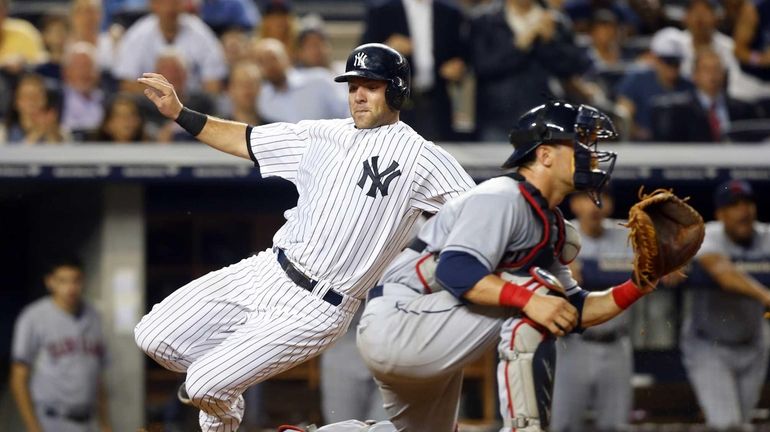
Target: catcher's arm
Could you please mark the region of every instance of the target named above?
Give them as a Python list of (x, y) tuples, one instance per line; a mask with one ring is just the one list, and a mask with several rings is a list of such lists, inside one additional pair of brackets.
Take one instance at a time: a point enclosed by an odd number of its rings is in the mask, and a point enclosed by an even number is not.
[(698, 258), (699, 263), (706, 271), (719, 285), (724, 290), (748, 296), (759, 301), (767, 307), (770, 307), (770, 290), (751, 276), (737, 268), (729, 259), (727, 256), (716, 253), (706, 253)]
[[(545, 295), (538, 293), (528, 292), (527, 297), (521, 310), (531, 319), (544, 326), (554, 335), (563, 336), (571, 331), (577, 323), (577, 310), (568, 301), (561, 297)], [(465, 299), (475, 304), (494, 306), (518, 307), (512, 302), (512, 298), (519, 295), (515, 292), (521, 290), (527, 291), (525, 288), (505, 281), (495, 274), (490, 274), (482, 279), (464, 295)]]
[[(623, 299), (619, 300), (616, 297), (625, 295), (628, 301), (632, 302), (646, 294), (640, 290), (629, 280), (623, 284), (603, 291), (589, 293), (585, 300), (581, 317), (581, 327), (586, 328), (598, 325), (610, 320), (624, 311), (631, 303), (625, 304)], [(627, 294), (622, 292), (627, 290)]]

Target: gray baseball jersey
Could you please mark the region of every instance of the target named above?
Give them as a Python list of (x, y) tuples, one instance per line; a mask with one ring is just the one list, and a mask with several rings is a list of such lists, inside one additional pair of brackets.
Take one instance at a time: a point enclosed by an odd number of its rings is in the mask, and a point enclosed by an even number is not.
[[(543, 235), (543, 221), (535, 216), (533, 209), (518, 187), (519, 182), (509, 177), (497, 177), (481, 184), (469, 192), (447, 203), (441, 211), (421, 228), (418, 237), (427, 244), (426, 253), (454, 251), (468, 253), (478, 260), (491, 272), (502, 270), (512, 271), (517, 269), (524, 258), (541, 242)], [(414, 268), (416, 263), (424, 254), (416, 255), (407, 251), (398, 256), (383, 274), (381, 283), (399, 283), (425, 292), (425, 288)], [(546, 269), (558, 277), (570, 296), (579, 290), (577, 283), (572, 277), (568, 267), (554, 260), (552, 266)], [(559, 230), (555, 225), (549, 228), (553, 233)], [(553, 235), (550, 241), (555, 242), (557, 236)]]
[(58, 410), (94, 410), (97, 398), (99, 375), (105, 365), (106, 357), (105, 342), (98, 313), (90, 306), (84, 303), (78, 316), (67, 313), (55, 304), (51, 297), (47, 296), (36, 301), (26, 307), (17, 320), (14, 332), (12, 354), (13, 360), (27, 364), (31, 369), (30, 389), (32, 398), (36, 406), (49, 406)]
[[(402, 252), (386, 270), (378, 286), (372, 290), (359, 326), (357, 342), (363, 358), (378, 380), (391, 421), (401, 430), (452, 431), (456, 420), (461, 383), (461, 368), (479, 357), (499, 339), (502, 320), (511, 312), (502, 308), (467, 305), (446, 290), (427, 294), (427, 290), (416, 270), (416, 265), (433, 251), (464, 251), (477, 259), (490, 271), (523, 266), (543, 247), (543, 230), (557, 231), (557, 225), (545, 225), (530, 200), (534, 200), (519, 182), (509, 177), (498, 177), (485, 182), (463, 195), (447, 203), (442, 210), (422, 227), (418, 237), (428, 245), (424, 253), (408, 249)], [(552, 265), (546, 268), (556, 275), (573, 296), (581, 291), (567, 267), (551, 257)]]
[[(592, 407), (595, 416), (597, 430), (622, 430), (628, 421), (632, 402), (631, 376), (633, 371), (632, 350), (628, 336), (629, 315), (624, 313), (603, 324), (586, 329), (582, 335), (569, 335), (556, 341), (557, 358), (550, 429), (555, 432), (585, 430), (583, 425), (585, 413)], [(633, 250), (628, 241), (628, 230), (620, 225), (618, 220), (604, 219), (602, 223), (603, 231), (599, 237), (581, 236), (581, 250), (576, 260), (582, 276), (581, 288), (592, 291), (600, 291), (622, 283), (629, 278), (632, 270)], [(579, 227), (577, 219), (573, 224)]]
[[(721, 289), (696, 262), (687, 283), (691, 289), (689, 295), (690, 307), (683, 324), (681, 342), (684, 363), (709, 426), (720, 429), (735, 427), (750, 422), (751, 411), (758, 402), (767, 367), (770, 350), (768, 325), (763, 318), (764, 306), (755, 299)], [(770, 287), (770, 224), (755, 223), (753, 240), (750, 246), (744, 247), (731, 241), (724, 231), (723, 223), (716, 221), (707, 224), (705, 238), (697, 257), (714, 253), (726, 255), (735, 265), (765, 285)]]

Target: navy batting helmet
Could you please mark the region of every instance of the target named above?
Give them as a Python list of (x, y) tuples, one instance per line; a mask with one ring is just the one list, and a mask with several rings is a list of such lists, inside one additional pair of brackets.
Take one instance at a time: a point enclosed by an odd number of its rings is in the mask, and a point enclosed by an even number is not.
[[(540, 144), (570, 141), (574, 147), (575, 161), (574, 184), (576, 189), (588, 191), (597, 205), (601, 205), (599, 197), (602, 188), (609, 180), (617, 156), (614, 152), (598, 151), (597, 146), (599, 139), (610, 139), (618, 136), (609, 117), (597, 109), (587, 105), (576, 106), (562, 101), (553, 101), (533, 109), (521, 116), (509, 136), (509, 140), (514, 146), (514, 153), (503, 163), (503, 168), (512, 168), (520, 165)], [(606, 170), (600, 169), (600, 164), (605, 164)]]
[(384, 81), (388, 83), (385, 96), (388, 104), (393, 110), (400, 110), (404, 102), (408, 98), (410, 91), (411, 70), (407, 59), (395, 50), (385, 45), (376, 43), (362, 45), (353, 50), (347, 60), (345, 73), (336, 77), (335, 82), (347, 82), (352, 76)]

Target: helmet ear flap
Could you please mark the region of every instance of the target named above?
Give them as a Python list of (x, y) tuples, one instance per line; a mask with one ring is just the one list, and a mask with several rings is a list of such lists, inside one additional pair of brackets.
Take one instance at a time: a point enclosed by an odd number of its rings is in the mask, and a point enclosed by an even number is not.
[(408, 88), (401, 77), (393, 77), (388, 83), (386, 90), (386, 101), (391, 108), (395, 110), (400, 110), (407, 96)]

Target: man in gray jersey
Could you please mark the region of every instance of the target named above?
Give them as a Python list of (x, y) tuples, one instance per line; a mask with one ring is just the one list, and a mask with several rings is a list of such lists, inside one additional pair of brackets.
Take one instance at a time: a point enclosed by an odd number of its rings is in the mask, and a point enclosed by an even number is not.
[[(633, 355), (629, 332), (629, 314), (622, 314), (605, 323), (588, 329), (581, 334), (570, 334), (556, 342), (557, 360), (550, 430), (554, 432), (578, 432), (589, 430), (608, 432), (624, 430), (628, 422), (632, 403), (632, 391)], [(588, 291), (597, 291), (619, 284), (628, 279), (632, 271), (633, 251), (628, 240), (628, 229), (621, 226), (621, 221), (608, 219), (613, 210), (613, 199), (606, 190), (602, 195), (603, 208), (597, 208), (587, 194), (573, 194), (570, 198), (570, 208), (577, 219), (573, 221), (581, 235), (581, 249), (579, 255), (570, 265), (572, 275), (582, 288)], [(593, 428), (586, 428), (584, 414), (593, 409), (595, 419)]]
[(285, 212), (286, 222), (273, 237), (273, 248), (202, 277), (181, 288), (153, 307), (135, 328), (135, 340), (141, 349), (167, 369), (188, 374), (180, 396), (200, 409), (199, 423), (203, 431), (229, 432), (236, 430), (243, 416), (243, 390), (321, 353), (344, 333), (369, 288), (375, 284), (387, 264), (408, 240), (410, 230), (422, 211), (435, 212), (449, 199), (474, 186), (472, 181), (455, 159), (399, 121), (399, 110), (409, 94), (410, 68), (404, 57), (385, 45), (370, 44), (357, 47), (348, 58), (345, 73), (334, 80), (347, 83), (351, 118), (280, 123), (256, 127), (206, 116), (183, 107), (166, 78), (150, 72), (138, 80), (147, 87), (145, 94), (162, 113), (178, 123), (199, 140), (223, 152), (254, 161), (263, 176), (280, 176), (296, 184), (299, 195), (297, 206)]
[(503, 167), (517, 167), (516, 173), (491, 179), (450, 202), (422, 227), (416, 240), (391, 263), (377, 287), (371, 289), (358, 331), (358, 347), (380, 386), (389, 416), (399, 431), (449, 432), (455, 429), (463, 368), (498, 340), (501, 360), (498, 370), (502, 414), (507, 429), (536, 432), (548, 426), (548, 376), (552, 375), (553, 335), (562, 336), (575, 329), (593, 326), (615, 317), (652, 288), (638, 288), (630, 279), (608, 290), (588, 293), (579, 287), (566, 264), (576, 257), (575, 239), (556, 206), (575, 189), (588, 192), (596, 204), (600, 204), (600, 192), (614, 166), (615, 154), (597, 150), (598, 140), (616, 136), (609, 118), (594, 108), (553, 102), (537, 107), (521, 117), (510, 137), (516, 149)]
[(762, 314), (770, 305), (770, 226), (756, 221), (756, 208), (753, 191), (749, 183), (741, 180), (730, 180), (718, 186), (715, 194), (716, 220), (707, 224), (704, 242), (697, 256), (687, 283), (690, 288), (690, 307), (684, 321), (681, 336), (681, 347), (684, 363), (709, 427), (720, 431), (743, 427), (751, 422), (751, 411), (759, 399), (768, 363), (768, 325)]
[(45, 275), (44, 283), (51, 294), (28, 305), (17, 319), (14, 331), (12, 354), (11, 389), (28, 432), (89, 432), (97, 430), (97, 419), (100, 431), (110, 431), (106, 394), (101, 377), (106, 358), (105, 342), (98, 313), (82, 299), (83, 278), (82, 267), (75, 259), (61, 259), (52, 263)]

